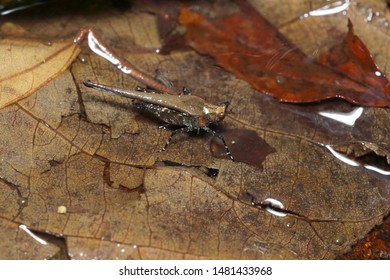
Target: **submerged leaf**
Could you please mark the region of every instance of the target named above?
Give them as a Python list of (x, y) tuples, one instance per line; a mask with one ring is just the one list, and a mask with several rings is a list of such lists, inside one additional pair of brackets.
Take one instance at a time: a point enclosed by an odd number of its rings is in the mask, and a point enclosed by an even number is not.
[(368, 50), (357, 36), (353, 32), (352, 23), (349, 21), (349, 31), (343, 44), (338, 47), (332, 52), (322, 57), (321, 61), (327, 65), (315, 62), (294, 46), (268, 22), (249, 5), (240, 1), (241, 11), (235, 13), (228, 16), (211, 20), (200, 14), (191, 11), (186, 8), (182, 8), (179, 22), (188, 28), (186, 36), (187, 43), (200, 52), (214, 57), (217, 63), (240, 78), (248, 82), (256, 89), (272, 96), (284, 102), (307, 103), (338, 97), (358, 105), (384, 107), (390, 106), (390, 85), (388, 81), (375, 65)]
[[(390, 149), (389, 109), (365, 108), (353, 126), (322, 116), (319, 112), (350, 112), (354, 108), (345, 102), (326, 102), (322, 104), (302, 106), (281, 103), (252, 89), (247, 83), (213, 66), (213, 61), (192, 51), (177, 50), (166, 56), (155, 51), (162, 49), (156, 30), (158, 23), (153, 13), (131, 12), (110, 12), (82, 17), (53, 17), (35, 21), (15, 21), (32, 34), (50, 37), (72, 35), (84, 25), (99, 29), (109, 45), (121, 50), (127, 60), (151, 75), (159, 72), (179, 88), (186, 87), (194, 94), (214, 104), (230, 100), (231, 111), (215, 130), (225, 136), (229, 146), (243, 155), (242, 162), (213, 157), (210, 147), (215, 142), (207, 133), (177, 134), (165, 152), (159, 152), (172, 131), (158, 128), (158, 122), (136, 111), (127, 99), (98, 92), (85, 87), (82, 82), (88, 79), (126, 89), (136, 86), (133, 79), (87, 49), (87, 44), (80, 45), (86, 52), (69, 69), (28, 98), (0, 110), (0, 235), (5, 236), (0, 243), (0, 258), (56, 258), (63, 252), (70, 259), (248, 259), (331, 259), (348, 251), (352, 245), (362, 238), (390, 212), (389, 177), (366, 165), (388, 170), (385, 165)], [(18, 227), (22, 223), (33, 233), (53, 246), (43, 245)], [(199, 7), (213, 14), (221, 12), (209, 5)], [(371, 159), (379, 160), (381, 165), (372, 164)], [(378, 59), (388, 56), (378, 51)], [(352, 159), (358, 163), (348, 166)], [(57, 210), (66, 207), (66, 213)]]
[(2, 39), (0, 42), (0, 59), (1, 63), (0, 74), (0, 108), (10, 105), (28, 96), (64, 71), (77, 56), (80, 51), (80, 47), (71, 40), (56, 41), (45, 44), (41, 41), (37, 40), (17, 39)]

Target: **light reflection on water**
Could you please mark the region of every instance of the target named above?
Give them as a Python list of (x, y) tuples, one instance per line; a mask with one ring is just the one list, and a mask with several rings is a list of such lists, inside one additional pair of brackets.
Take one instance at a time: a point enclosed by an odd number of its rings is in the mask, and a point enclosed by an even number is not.
[(276, 210), (279, 209), (284, 209), (284, 206), (282, 202), (273, 198), (267, 198), (261, 203), (265, 206), (265, 210), (270, 213), (274, 215), (279, 217), (283, 217), (287, 216), (287, 214)]
[(366, 164), (362, 164), (356, 161), (349, 158), (345, 155), (334, 150), (331, 146), (332, 145), (325, 145), (325, 148), (329, 150), (333, 156), (334, 156), (339, 160), (351, 166), (352, 166), (356, 167), (361, 166), (367, 169), (378, 173), (382, 175), (386, 175), (386, 176), (390, 175), (390, 171), (385, 170), (371, 165)]
[(307, 14), (310, 16), (323, 16), (330, 15), (342, 12), (348, 9), (348, 8), (350, 4), (350, 0), (345, 0), (343, 1), (336, 1), (332, 3), (326, 5), (318, 9), (312, 11)]
[(47, 245), (47, 242), (36, 235), (28, 229), (26, 225), (22, 224), (18, 227), (27, 233), (29, 235), (35, 240), (41, 244), (43, 245)]
[(358, 118), (360, 118), (363, 112), (363, 107), (358, 107), (352, 111), (347, 113), (332, 111), (323, 111), (319, 112), (319, 115), (332, 119), (349, 126), (354, 126), (355, 123)]

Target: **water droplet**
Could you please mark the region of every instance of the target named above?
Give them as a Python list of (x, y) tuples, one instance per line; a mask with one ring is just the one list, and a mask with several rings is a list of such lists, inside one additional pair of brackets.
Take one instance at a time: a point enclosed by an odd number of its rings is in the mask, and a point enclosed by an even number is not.
[(334, 241), (335, 244), (339, 246), (341, 246), (345, 243), (345, 239), (342, 237), (336, 237)]
[(52, 41), (48, 40), (47, 40), (43, 42), (45, 43), (44, 44), (47, 46), (52, 46), (53, 45)]
[(122, 245), (119, 243), (118, 242), (116, 246), (119, 247)]
[(375, 75), (379, 77), (383, 75), (382, 74), (380, 71), (375, 71)]
[(291, 228), (295, 225), (296, 221), (296, 219), (294, 218), (289, 218), (286, 222), (285, 224), (287, 228)]
[(50, 125), (48, 123), (41, 119), (39, 122), (45, 126), (49, 128), (50, 128)]
[(79, 59), (82, 63), (86, 63), (88, 60), (87, 56), (83, 55), (79, 55)]
[(160, 49), (156, 49), (155, 51), (157, 54), (160, 53), (161, 50)]
[(284, 217), (288, 215), (284, 212), (280, 211), (280, 210), (284, 209), (284, 205), (279, 201), (275, 199), (271, 198), (267, 198), (261, 203), (267, 212), (279, 217)]
[(277, 76), (276, 79), (277, 84), (279, 85), (283, 85), (285, 82), (285, 78), (281, 76)]
[(371, 22), (373, 18), (374, 15), (371, 8), (370, 7), (367, 11), (368, 13), (367, 17), (364, 19), (368, 22)]
[(17, 204), (21, 207), (23, 207), (27, 206), (28, 200), (27, 198), (22, 197), (20, 198), (19, 198), (17, 202), (19, 203)]
[(123, 247), (121, 250), (121, 253), (125, 253), (125, 249)]

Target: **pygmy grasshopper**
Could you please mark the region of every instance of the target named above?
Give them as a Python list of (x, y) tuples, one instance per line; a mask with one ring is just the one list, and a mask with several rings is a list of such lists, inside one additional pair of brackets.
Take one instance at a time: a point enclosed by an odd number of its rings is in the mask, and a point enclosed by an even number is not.
[(156, 89), (158, 92), (140, 88), (133, 90), (124, 90), (105, 85), (97, 84), (90, 81), (83, 81), (86, 86), (102, 91), (126, 97), (135, 101), (134, 106), (139, 109), (150, 113), (168, 125), (179, 126), (180, 128), (173, 130), (164, 147), (162, 150), (165, 150), (169, 144), (173, 136), (180, 132), (188, 132), (202, 129), (207, 132), (220, 139), (223, 143), (227, 154), (232, 161), (234, 159), (223, 137), (208, 127), (210, 124), (219, 122), (223, 120), (226, 114), (226, 110), (229, 104), (228, 102), (221, 103), (217, 105), (209, 104), (203, 99), (197, 96), (187, 95), (184, 89), (182, 95), (178, 95), (173, 89), (155, 80), (147, 74), (142, 72), (120, 55), (117, 51), (106, 45), (101, 37), (93, 29), (81, 29), (74, 39), (74, 43), (79, 43), (87, 36), (90, 49), (113, 64), (124, 73), (145, 84), (151, 88)]
[(166, 149), (174, 135), (180, 132), (188, 132), (201, 129), (220, 139), (223, 143), (225, 147), (227, 156), (228, 155), (232, 161), (234, 159), (223, 137), (208, 127), (210, 124), (219, 122), (224, 119), (229, 102), (224, 102), (217, 105), (206, 103), (205, 100), (197, 96), (187, 95), (173, 95), (156, 92), (138, 87), (134, 90), (125, 90), (105, 85), (97, 84), (90, 81), (84, 81), (84, 85), (104, 92), (110, 93), (129, 98), (135, 101), (133, 104), (137, 108), (151, 114), (166, 124), (181, 127), (173, 131), (162, 150)]

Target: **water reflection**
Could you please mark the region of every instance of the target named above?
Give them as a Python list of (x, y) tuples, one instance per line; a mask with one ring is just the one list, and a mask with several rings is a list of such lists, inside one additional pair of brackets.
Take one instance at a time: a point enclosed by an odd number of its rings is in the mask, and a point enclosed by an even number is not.
[(334, 14), (339, 13), (344, 11), (348, 8), (350, 4), (350, 0), (345, 0), (343, 1), (336, 1), (332, 3), (326, 5), (318, 9), (312, 11), (307, 14), (310, 16), (322, 16)]
[(122, 65), (120, 61), (102, 45), (92, 32), (88, 32), (88, 43), (89, 47), (93, 52), (107, 60), (116, 66), (120, 70), (126, 74), (131, 74), (132, 70), (127, 68), (126, 66)]
[(362, 115), (363, 111), (363, 107), (359, 107), (348, 113), (344, 113), (332, 111), (327, 111), (319, 112), (319, 115), (335, 120), (339, 122), (350, 126), (354, 126), (355, 123), (358, 118)]
[(366, 169), (374, 171), (379, 173), (383, 175), (390, 175), (390, 171), (387, 171), (371, 165), (364, 165), (364, 166)]
[[(22, 4), (24, 3), (18, 3), (23, 1), (13, 1), (17, 3), (4, 3), (6, 4), (4, 5), (0, 5), (0, 16), (4, 16), (12, 13), (24, 10), (37, 6), (41, 5), (46, 3), (48, 1), (35, 1), (37, 2)], [(6, 1), (1, 1), (4, 2)]]
[(358, 167), (356, 166), (361, 166), (367, 169), (378, 173), (382, 175), (386, 175), (386, 176), (390, 175), (390, 171), (385, 170), (371, 165), (366, 164), (362, 164), (356, 161), (349, 158), (345, 155), (336, 151), (329, 145), (325, 145), (325, 148), (329, 150), (336, 158), (345, 163), (351, 166)]
[(26, 232), (29, 235), (38, 242), (43, 245), (47, 245), (47, 242), (36, 235), (28, 229), (26, 225), (23, 224), (19, 226), (19, 228)]
[(277, 210), (280, 209), (284, 209), (284, 207), (283, 203), (278, 200), (271, 198), (266, 198), (262, 203), (263, 206), (266, 211), (274, 215), (279, 217), (283, 217), (287, 216), (287, 214)]
[(360, 163), (357, 162), (351, 159), (350, 159), (346, 156), (341, 153), (340, 153), (336, 151), (329, 145), (325, 145), (325, 148), (329, 150), (332, 154), (333, 155), (338, 159), (343, 162), (349, 165), (356, 167), (356, 166), (360, 166)]

